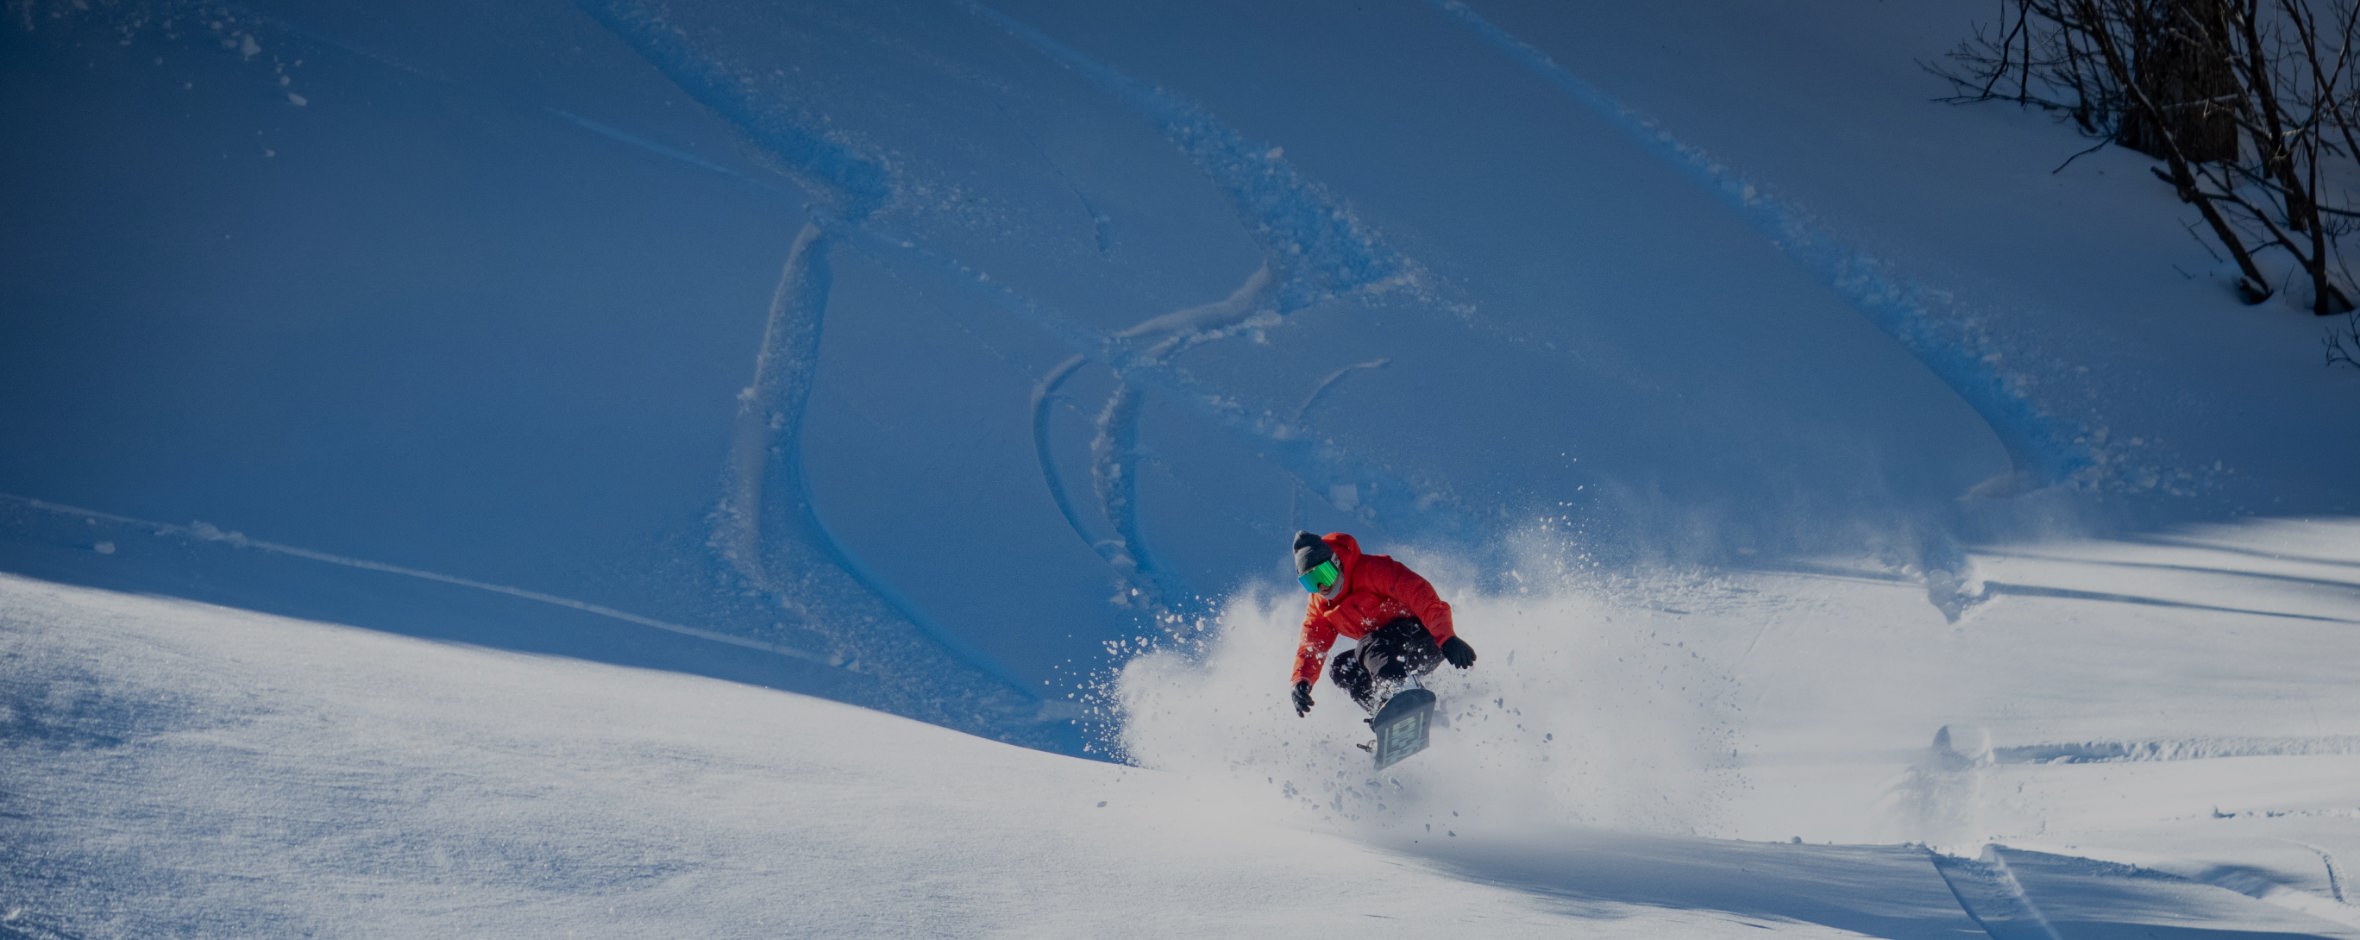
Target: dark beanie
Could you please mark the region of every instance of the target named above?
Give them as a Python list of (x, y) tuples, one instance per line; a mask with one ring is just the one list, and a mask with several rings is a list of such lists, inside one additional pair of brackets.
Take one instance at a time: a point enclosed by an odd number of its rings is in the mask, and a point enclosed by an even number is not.
[(1299, 574), (1306, 572), (1324, 562), (1333, 560), (1335, 556), (1331, 548), (1319, 537), (1307, 531), (1299, 531), (1294, 538), (1293, 549), (1296, 566)]

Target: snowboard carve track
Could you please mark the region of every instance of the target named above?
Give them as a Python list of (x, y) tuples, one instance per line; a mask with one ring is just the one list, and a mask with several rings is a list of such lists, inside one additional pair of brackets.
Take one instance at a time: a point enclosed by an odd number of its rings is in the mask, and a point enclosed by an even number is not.
[(1069, 492), (1057, 464), (1051, 427), (1054, 406), (1063, 398), (1063, 386), (1090, 359), (1086, 356), (1075, 356), (1065, 361), (1037, 382), (1031, 404), (1033, 437), (1036, 459), (1053, 503), (1075, 535), (1102, 557), (1109, 557), (1110, 549), (1105, 540), (1093, 535)]
[(2336, 903), (2349, 905), (2352, 903), (2346, 895), (2341, 872), (2333, 855), (2329, 850), (2313, 844), (2296, 840), (2282, 840), (2318, 855), (2325, 870), (2330, 896)]
[[(1100, 540), (1088, 532), (1054, 468), (1046, 428), (1048, 399), (1078, 364), (1063, 365), (1037, 388), (1033, 408), (1036, 450), (1057, 503), (1076, 533), (1112, 564), (1126, 583), (1164, 612), (1181, 606), (1187, 588), (1153, 557), (1138, 516), (1137, 495), (1145, 376), (1173, 374), (1180, 355), (1195, 347), (1255, 331), (1322, 302), (1416, 285), (1422, 278), (1420, 266), (1390, 249), (1325, 188), (1295, 171), (1273, 146), (1250, 139), (1188, 99), (1141, 82), (987, 5), (966, 1), (961, 8), (1070, 69), (1150, 122), (1228, 198), (1241, 230), (1255, 243), (1264, 263), (1224, 300), (1159, 315), (1111, 336), (1096, 353), (1115, 374), (1117, 386), (1096, 420), (1090, 449), (1093, 489), (1113, 536)], [(1299, 436), (1297, 427), (1263, 421), (1253, 428), (1256, 436), (1276, 442)], [(1367, 475), (1307, 472), (1300, 466), (1290, 468), (1302, 479), (1376, 479)], [(1217, 411), (1235, 410), (1215, 396), (1208, 399)]]
[(2065, 940), (2049, 923), (1996, 851), (1997, 846), (1987, 846), (1981, 859), (1972, 861), (1929, 851), (1930, 860), (1968, 917), (1993, 940)]
[[(802, 429), (817, 377), (825, 313), (832, 281), (827, 260), (829, 238), (818, 222), (807, 223), (791, 249), (769, 311), (752, 382), (740, 393), (727, 493), (715, 514), (714, 545), (746, 579), (837, 646), (837, 658), (857, 658), (884, 675), (886, 702), (900, 712), (953, 727), (1002, 731), (1025, 724), (1014, 716), (1039, 711), (1040, 699), (989, 664), (989, 660), (922, 615), (891, 586), (855, 559), (817, 512), (803, 459)], [(968, 710), (947, 705), (926, 691), (944, 692), (980, 704), (981, 721)], [(890, 633), (875, 628), (888, 624), (903, 628)]]
[[(1141, 418), (1145, 403), (1144, 390), (1123, 377), (1134, 362), (1165, 369), (1174, 367), (1179, 354), (1194, 346), (1226, 338), (1252, 326), (1264, 308), (1263, 299), (1271, 286), (1270, 266), (1266, 263), (1222, 301), (1158, 316), (1113, 336), (1110, 358), (1118, 383), (1099, 415), (1090, 447), (1093, 484), (1104, 516), (1115, 532), (1108, 558), (1158, 614), (1170, 614), (1184, 606), (1188, 588), (1155, 557), (1147, 541), (1138, 510), (1138, 481), (1141, 464)], [(1146, 347), (1135, 353), (1129, 351), (1143, 343)]]
[[(997, 287), (985, 287), (968, 266), (872, 226), (868, 221), (898, 196), (890, 169), (793, 110), (763, 102), (723, 63), (709, 61), (659, 12), (630, 0), (581, 0), (577, 5), (698, 102), (732, 124), (779, 161), (780, 171), (814, 198), (818, 212), (796, 251), (821, 255), (826, 237), (843, 236), (890, 267), (895, 261), (932, 260), (957, 280), (1077, 348), (1083, 360), (1100, 359), (1116, 373), (1117, 389), (1094, 420), (1090, 462), (1093, 492), (1112, 533), (1095, 536), (1050, 458), (1049, 407), (1077, 364), (1068, 362), (1038, 383), (1032, 404), (1035, 444), (1052, 497), (1068, 525), (1156, 609), (1179, 607), (1189, 589), (1154, 558), (1138, 519), (1139, 419), (1149, 390), (1172, 392), (1230, 430), (1274, 444), (1282, 466), (1303, 479), (1384, 480), (1371, 466), (1287, 444), (1300, 436), (1293, 427), (1240, 414), (1234, 403), (1178, 375), (1173, 360), (1194, 346), (1247, 332), (1279, 317), (1334, 299), (1418, 284), (1422, 269), (1387, 246), (1320, 185), (1301, 176), (1270, 146), (1249, 139), (1184, 98), (1139, 82), (989, 7), (969, 2), (962, 8), (1069, 68), (1148, 119), (1228, 197), (1242, 230), (1254, 240), (1266, 263), (1226, 300), (1161, 315), (1112, 336), (1096, 333)], [(736, 569), (759, 583), (775, 583), (780, 566), (752, 561), (763, 505), (747, 482), (749, 462), (743, 430), (715, 539)], [(770, 496), (796, 499), (805, 509), (807, 541), (861, 587), (937, 643), (959, 646), (895, 599), (891, 587), (861, 570), (809, 510), (808, 492)], [(800, 425), (800, 402), (769, 397), (773, 418)], [(1108, 220), (1077, 190), (1105, 252)], [(822, 299), (802, 306), (807, 331), (815, 335)], [(1425, 509), (1406, 501), (1388, 508), (1419, 516)], [(765, 357), (778, 352), (766, 338)]]
[(2331, 852), (2324, 848), (2298, 839), (2280, 838), (2280, 842), (2296, 846), (2317, 855), (2324, 869), (2326, 893), (2288, 884), (2276, 878), (2259, 877), (2237, 868), (2213, 868), (2193, 875), (2196, 882), (2236, 893), (2289, 911), (2352, 928), (2360, 929), (2360, 909), (2355, 909), (2346, 898), (2340, 870)]
[[(898, 196), (893, 174), (886, 165), (784, 104), (768, 101), (727, 65), (704, 56), (662, 13), (628, 0), (582, 0), (576, 5), (694, 100), (732, 125), (777, 161), (776, 169), (812, 196), (811, 216), (791, 249), (765, 323), (754, 380), (741, 394), (725, 492), (713, 517), (713, 545), (738, 573), (837, 645), (837, 659), (854, 657), (888, 675), (882, 704), (901, 713), (953, 727), (999, 732), (1023, 728), (1044, 703), (972, 648), (925, 617), (892, 586), (854, 558), (817, 512), (803, 466), (801, 431), (819, 364), (819, 350), (831, 285), (827, 251), (839, 232), (868, 233), (865, 222)], [(978, 707), (949, 707), (944, 699), (973, 701)]]
[[(1417, 487), (1375, 463), (1308, 440), (1302, 429), (1268, 414), (1248, 412), (1231, 397), (1205, 385), (1171, 365), (1134, 356), (1123, 363), (1123, 378), (1141, 388), (1161, 394), (1234, 437), (1255, 443), (1276, 466), (1301, 479), (1346, 479), (1370, 482), (1392, 496), (1372, 501), (1379, 513), (1396, 520), (1414, 520), (1447, 528), (1461, 521), (1447, 498), (1420, 503)], [(1000, 283), (980, 279), (972, 269), (921, 245), (863, 227), (849, 230), (854, 248), (864, 251), (880, 265), (900, 271), (923, 271), (1043, 330), (1087, 361), (1109, 356), (1116, 339), (1044, 308)], [(1053, 399), (1069, 376), (1036, 385), (1035, 418), (1046, 413), (1041, 384)], [(1098, 551), (1093, 536), (1082, 535)], [(926, 262), (922, 267), (908, 264), (912, 260)]]
[[(1994, 940), (2071, 940), (2078, 937), (2184, 935), (2193, 932), (2228, 932), (2237, 935), (2360, 936), (2350, 929), (2360, 924), (2349, 908), (2317, 894), (2288, 887), (2274, 879), (2257, 879), (2239, 868), (2212, 869), (2193, 877), (2094, 858), (2012, 849), (1993, 842), (1973, 861), (1932, 852), (1932, 859), (1962, 907)], [(2056, 902), (2046, 909), (2033, 898), (2038, 893)], [(2024, 877), (2009, 862), (2011, 855), (2026, 868)]]

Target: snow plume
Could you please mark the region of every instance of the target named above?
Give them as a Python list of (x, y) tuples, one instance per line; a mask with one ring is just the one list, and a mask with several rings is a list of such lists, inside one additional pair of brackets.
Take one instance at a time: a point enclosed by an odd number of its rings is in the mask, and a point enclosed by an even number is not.
[[(1679, 613), (1649, 606), (1644, 587), (1612, 586), (1568, 569), (1535, 546), (1507, 577), (1528, 587), (1479, 594), (1468, 588), (1449, 558), (1412, 557), (1454, 603), (1455, 619), (1481, 658), (1470, 671), (1441, 667), (1428, 683), (1442, 701), (1430, 749), (1380, 773), (1355, 744), (1372, 739), (1359, 708), (1323, 676), (1314, 688), (1316, 708), (1298, 719), (1287, 701), (1287, 678), (1302, 615), (1301, 594), (1244, 592), (1210, 620), (1174, 641), (1136, 648), (1099, 691), (1112, 726), (1104, 745), (1125, 760), (1234, 789), (1241, 803), (1269, 803), (1352, 834), (1416, 840), (1510, 834), (1542, 822), (1681, 834), (1712, 829), (1723, 794), (1734, 781), (1735, 685), (1683, 639)], [(1349, 654), (1351, 640), (1341, 640), (1335, 654)]]
[(1971, 854), (1984, 836), (1982, 819), (1983, 789), (1994, 759), (1989, 733), (1978, 726), (1941, 727), (1931, 742), (1887, 789), (1881, 808), (1886, 827), (1895, 838), (1923, 843), (1954, 854)]

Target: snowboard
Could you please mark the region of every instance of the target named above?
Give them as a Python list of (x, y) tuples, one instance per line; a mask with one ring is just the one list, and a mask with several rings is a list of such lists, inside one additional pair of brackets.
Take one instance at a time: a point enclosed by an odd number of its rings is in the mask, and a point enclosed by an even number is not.
[(1376, 735), (1374, 750), (1376, 768), (1381, 770), (1426, 748), (1429, 743), (1432, 717), (1437, 705), (1437, 697), (1431, 691), (1413, 686), (1396, 691), (1378, 710), (1369, 722)]

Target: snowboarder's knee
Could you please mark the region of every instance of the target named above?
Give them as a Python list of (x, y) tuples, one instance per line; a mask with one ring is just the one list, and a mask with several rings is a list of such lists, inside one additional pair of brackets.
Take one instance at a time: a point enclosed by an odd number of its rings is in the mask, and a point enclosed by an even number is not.
[(1331, 662), (1329, 672), (1331, 680), (1337, 686), (1348, 689), (1368, 683), (1368, 675), (1355, 655), (1339, 655)]

